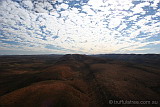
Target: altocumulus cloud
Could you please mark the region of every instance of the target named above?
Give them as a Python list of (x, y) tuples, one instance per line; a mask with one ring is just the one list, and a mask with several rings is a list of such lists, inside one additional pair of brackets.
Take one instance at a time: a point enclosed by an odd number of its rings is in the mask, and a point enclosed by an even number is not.
[(32, 54), (53, 53), (57, 54), (74, 53), (84, 53), (88, 54), (107, 53), (160, 53), (160, 0), (94, 0), (1, 0), (0, 3), (0, 54)]

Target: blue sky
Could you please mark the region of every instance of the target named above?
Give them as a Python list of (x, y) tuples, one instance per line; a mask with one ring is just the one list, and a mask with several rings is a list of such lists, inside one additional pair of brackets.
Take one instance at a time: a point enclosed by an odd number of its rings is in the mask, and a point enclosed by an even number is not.
[(160, 0), (0, 0), (0, 55), (7, 54), (65, 54), (69, 53), (73, 54), (75, 53), (84, 54), (97, 54), (120, 53), (156, 53), (160, 54)]

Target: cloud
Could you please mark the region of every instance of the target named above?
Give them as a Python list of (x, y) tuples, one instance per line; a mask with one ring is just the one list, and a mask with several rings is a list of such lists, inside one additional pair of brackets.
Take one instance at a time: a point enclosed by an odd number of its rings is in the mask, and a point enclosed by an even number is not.
[(145, 14), (145, 10), (144, 12), (143, 7), (148, 6), (151, 4), (148, 2), (143, 2), (138, 4), (133, 8), (131, 9), (133, 12), (133, 14), (138, 14), (136, 13)]
[[(56, 53), (98, 53), (131, 52), (136, 50), (141, 51), (149, 50), (151, 48), (140, 48), (146, 46), (150, 43), (159, 44), (159, 40), (155, 40), (160, 34), (159, 29), (160, 25), (158, 17), (160, 13), (157, 0), (153, 3), (145, 2), (140, 2), (136, 4), (129, 0), (124, 2), (124, 0), (108, 0), (104, 2), (102, 1), (89, 0), (87, 1), (78, 0), (73, 2), (73, 0), (63, 1), (64, 0), (50, 1), (51, 0), (42, 1), (34, 0), (36, 1), (26, 0), (17, 1), (9, 0), (2, 0), (0, 7), (0, 42), (2, 48), (0, 50), (20, 50), (41, 52)], [(152, 7), (157, 9), (151, 9), (147, 15), (144, 7), (147, 6)], [(77, 8), (76, 5), (80, 5)]]
[(108, 27), (110, 28), (114, 28), (120, 25), (121, 24), (121, 20), (123, 20), (119, 17), (115, 17), (117, 18), (111, 18), (110, 22)]
[(28, 9), (31, 10), (35, 7), (34, 6), (32, 2), (33, 1), (27, 0), (23, 0), (22, 3), (23, 7)]

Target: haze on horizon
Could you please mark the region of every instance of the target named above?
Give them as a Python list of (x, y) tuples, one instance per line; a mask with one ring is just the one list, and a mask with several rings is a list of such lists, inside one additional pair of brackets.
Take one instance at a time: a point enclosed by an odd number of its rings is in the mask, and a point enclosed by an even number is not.
[(7, 54), (5, 55), (12, 54), (66, 54), (68, 53), (91, 54), (122, 53), (156, 53), (160, 54), (160, 0), (0, 0), (0, 55)]

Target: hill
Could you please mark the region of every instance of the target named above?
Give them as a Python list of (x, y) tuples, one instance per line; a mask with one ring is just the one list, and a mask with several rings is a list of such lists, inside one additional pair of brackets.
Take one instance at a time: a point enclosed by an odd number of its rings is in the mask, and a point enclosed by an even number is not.
[[(127, 55), (112, 57), (103, 55), (91, 56), (76, 54), (68, 54), (66, 55), (35, 55), (29, 56), (1, 56), (0, 59), (1, 60), (0, 65), (0, 106), (4, 107), (7, 106), (40, 107), (92, 107), (115, 106), (128, 106), (128, 104), (143, 106), (145, 105), (152, 106), (160, 106), (156, 103), (160, 100), (160, 71), (157, 65), (152, 64), (155, 63), (159, 57), (157, 56), (152, 56), (150, 59), (143, 56), (138, 56), (137, 59), (131, 55), (129, 58)], [(142, 60), (138, 63), (138, 59)]]

